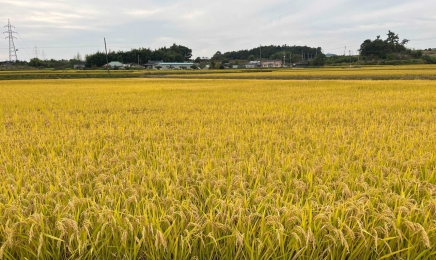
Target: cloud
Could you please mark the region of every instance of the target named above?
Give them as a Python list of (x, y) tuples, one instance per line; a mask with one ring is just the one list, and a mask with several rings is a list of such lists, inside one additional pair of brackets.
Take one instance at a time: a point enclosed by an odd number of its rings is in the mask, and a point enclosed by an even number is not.
[[(272, 0), (268, 1), (254, 0), (230, 0), (212, 1), (188, 0), (146, 0), (142, 1), (130, 0), (77, 0), (73, 1), (59, 0), (42, 0), (34, 3), (27, 0), (0, 0), (0, 21), (5, 25), (9, 17), (19, 34), (17, 44), (22, 50), (36, 45), (58, 47), (44, 50), (52, 56), (58, 58), (69, 58), (78, 52), (83, 54), (96, 52), (98, 48), (84, 48), (79, 46), (100, 46), (104, 36), (113, 48), (126, 49), (142, 47), (156, 48), (174, 43), (181, 44), (192, 48), (195, 56), (211, 56), (217, 51), (226, 51), (252, 48), (262, 44), (319, 46), (326, 50), (341, 50), (345, 46), (359, 46), (363, 40), (386, 34), (388, 30), (392, 30), (403, 38), (418, 39), (409, 43), (410, 47), (419, 48), (436, 47), (436, 40), (423, 41), (419, 39), (435, 37), (432, 30), (436, 25), (436, 2), (432, 0), (419, 0), (415, 1), (403, 0), (366, 1), (354, 0)], [(8, 41), (0, 41), (0, 60), (7, 56)], [(20, 58), (29, 59), (30, 54), (20, 50)]]

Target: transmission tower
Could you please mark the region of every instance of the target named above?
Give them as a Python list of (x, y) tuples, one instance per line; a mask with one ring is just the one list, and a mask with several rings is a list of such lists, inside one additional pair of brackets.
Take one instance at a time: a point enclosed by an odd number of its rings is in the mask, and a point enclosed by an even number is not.
[(16, 53), (17, 49), (15, 48), (14, 39), (16, 39), (17, 38), (13, 36), (14, 32), (16, 34), (18, 33), (12, 30), (16, 28), (15, 27), (11, 25), (9, 19), (8, 20), (8, 25), (3, 27), (7, 28), (7, 31), (3, 33), (9, 35), (4, 39), (9, 39), (9, 61), (12, 62), (14, 56), (16, 62), (18, 59), (17, 60), (17, 55)]
[(36, 58), (40, 59), (39, 58), (39, 55), (40, 51), (38, 49), (36, 45), (35, 46), (33, 50), (35, 57)]

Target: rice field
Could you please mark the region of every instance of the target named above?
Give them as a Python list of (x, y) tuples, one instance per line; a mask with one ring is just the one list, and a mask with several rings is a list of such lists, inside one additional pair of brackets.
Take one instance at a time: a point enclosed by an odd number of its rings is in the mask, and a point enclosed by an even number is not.
[(435, 259), (436, 251), (436, 82), (428, 80), (400, 81), (235, 80), (159, 79), (88, 79), (73, 80), (2, 81), (0, 89), (0, 259)]
[(242, 71), (232, 73), (232, 70), (225, 70), (230, 73), (218, 73), (200, 74), (196, 73), (184, 74), (168, 74), (167, 77), (177, 78), (218, 79), (260, 79), (283, 80), (420, 80), (436, 80), (436, 65), (409, 65), (407, 66), (385, 66), (341, 67), (309, 68), (294, 68), (274, 69), (270, 71), (263, 69), (264, 73), (259, 69), (252, 69), (250, 73)]

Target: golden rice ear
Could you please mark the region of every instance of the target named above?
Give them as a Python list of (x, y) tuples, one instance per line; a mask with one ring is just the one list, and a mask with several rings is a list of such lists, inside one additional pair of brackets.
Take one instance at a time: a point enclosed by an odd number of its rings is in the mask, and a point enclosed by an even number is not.
[[(117, 79), (0, 81), (0, 259), (292, 259), (375, 259), (431, 257), (436, 227), (435, 126), (436, 82), (423, 80), (399, 81), (270, 80), (300, 78), (392, 78), (434, 77), (436, 68), (422, 66), (363, 68), (359, 70), (336, 68), (277, 71), (259, 73), (247, 72), (212, 74), (182, 74), (178, 71), (159, 79)], [(185, 77), (207, 77), (210, 80), (186, 79)]]

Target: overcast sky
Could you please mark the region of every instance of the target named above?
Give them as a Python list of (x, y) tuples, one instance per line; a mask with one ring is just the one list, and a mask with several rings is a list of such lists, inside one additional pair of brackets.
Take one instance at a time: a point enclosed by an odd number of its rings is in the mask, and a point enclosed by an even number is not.
[[(35, 56), (33, 47), (37, 46), (40, 59), (44, 51), (45, 58), (69, 59), (79, 52), (82, 56), (104, 50), (103, 40), (105, 36), (110, 50), (128, 50), (141, 47), (154, 49), (175, 43), (192, 48), (194, 57), (210, 57), (217, 51), (225, 52), (233, 50), (248, 49), (261, 45), (304, 45), (323, 48), (324, 53), (344, 54), (344, 46), (356, 53), (364, 39), (374, 39), (378, 34), (385, 38), (387, 31), (392, 30), (402, 38), (410, 39), (409, 48), (436, 48), (436, 0), (430, 0), (287, 0), (219, 0), (215, 1), (195, 0), (66, 0), (0, 0), (0, 26), (6, 26), (9, 18), (17, 33), (15, 41), (19, 60), (28, 60)], [(0, 42), (0, 60), (8, 60), (8, 41), (3, 38)]]

